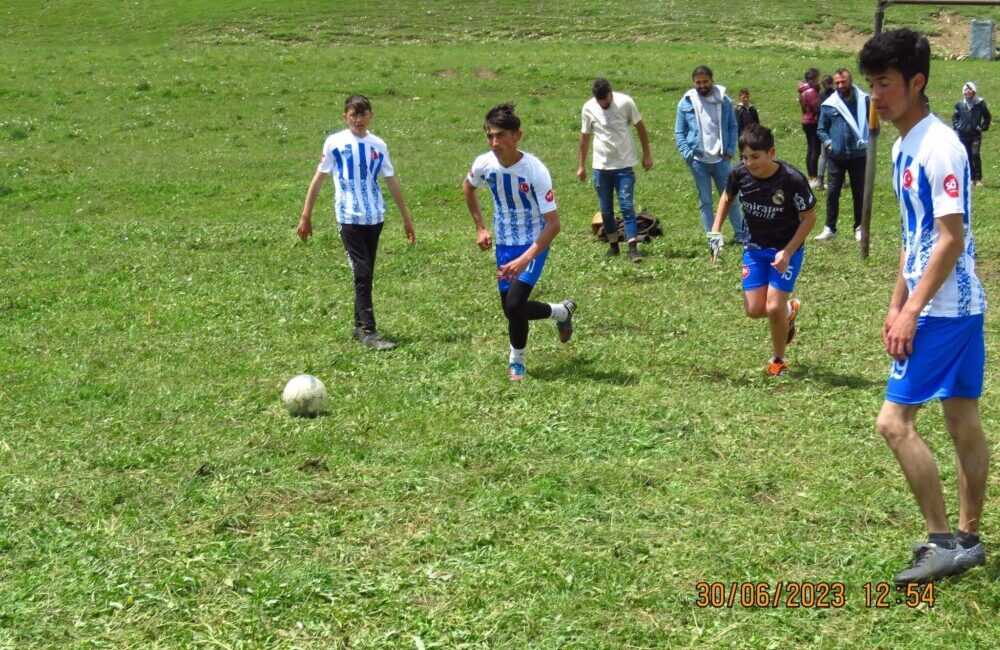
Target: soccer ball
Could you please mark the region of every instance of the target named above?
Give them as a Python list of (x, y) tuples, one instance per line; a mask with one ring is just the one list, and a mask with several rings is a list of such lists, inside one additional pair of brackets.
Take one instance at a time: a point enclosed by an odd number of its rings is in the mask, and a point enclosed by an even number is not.
[(327, 400), (327, 391), (322, 381), (311, 375), (303, 374), (296, 376), (289, 380), (284, 389), (282, 398), (285, 405), (291, 415), (303, 417), (314, 417), (325, 408)]

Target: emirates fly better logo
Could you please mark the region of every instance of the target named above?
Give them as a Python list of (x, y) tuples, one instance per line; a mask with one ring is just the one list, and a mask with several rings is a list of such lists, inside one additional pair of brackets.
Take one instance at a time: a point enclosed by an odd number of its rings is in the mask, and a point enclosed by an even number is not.
[(959, 195), (959, 184), (955, 174), (949, 174), (944, 180), (943, 185), (944, 191), (953, 198), (957, 198)]

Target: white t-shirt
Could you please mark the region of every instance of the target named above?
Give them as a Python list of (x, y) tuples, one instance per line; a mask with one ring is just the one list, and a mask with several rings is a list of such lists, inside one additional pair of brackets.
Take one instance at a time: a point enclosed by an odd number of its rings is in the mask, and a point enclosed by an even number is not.
[(893, 186), (901, 208), (903, 244), (905, 256), (903, 273), (908, 289), (912, 294), (923, 275), (935, 244), (940, 239), (933, 219), (951, 214), (963, 214), (964, 249), (955, 267), (920, 315), (957, 317), (981, 314), (987, 309), (985, 292), (975, 273), (975, 250), (971, 219), (970, 169), (966, 152), (954, 131), (932, 114), (922, 120), (893, 145)]
[(601, 107), (594, 97), (585, 103), (582, 110), (582, 120), (581, 133), (594, 135), (592, 164), (594, 169), (620, 169), (636, 166), (639, 161), (629, 128), (642, 120), (636, 105), (631, 97), (622, 93), (612, 92), (612, 100), (607, 110)]
[(555, 211), (556, 207), (550, 174), (546, 167), (532, 154), (522, 152), (521, 160), (509, 167), (504, 167), (491, 150), (477, 157), (468, 173), (467, 180), (476, 189), (485, 183), (490, 187), (494, 203), (494, 237), (496, 244), (506, 246), (521, 246), (533, 243), (545, 226), (543, 215)]
[(338, 223), (354, 225), (373, 225), (383, 222), (386, 207), (378, 181), (378, 176), (391, 177), (394, 173), (385, 142), (369, 132), (362, 139), (355, 136), (348, 128), (329, 136), (323, 145), (322, 158), (317, 170), (331, 175), (335, 185), (334, 207)]

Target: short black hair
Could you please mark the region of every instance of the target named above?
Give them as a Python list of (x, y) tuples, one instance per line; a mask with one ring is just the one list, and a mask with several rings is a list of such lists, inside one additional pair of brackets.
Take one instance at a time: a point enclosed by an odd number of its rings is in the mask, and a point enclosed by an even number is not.
[(744, 87), (739, 89), (737, 95), (739, 96), (745, 94), (749, 96), (750, 95), (750, 91), (749, 89)]
[(818, 80), (820, 73), (818, 69), (814, 67), (812, 67), (805, 72), (804, 79), (808, 81), (809, 80)]
[(597, 77), (594, 82), (592, 88), (593, 97), (597, 99), (601, 99), (606, 97), (613, 92), (610, 82), (605, 77)]
[(823, 76), (821, 81), (824, 86), (829, 86), (833, 85), (833, 79), (832, 75), (827, 75)]
[(512, 103), (504, 103), (495, 106), (488, 111), (485, 118), (484, 129), (490, 126), (511, 132), (520, 130), (521, 122), (520, 118), (515, 113), (515, 105)]
[(358, 94), (349, 96), (345, 101), (344, 108), (344, 114), (352, 111), (356, 114), (362, 114), (372, 111), (372, 105), (370, 100), (366, 96)]
[(853, 80), (853, 75), (849, 69), (845, 67), (840, 67), (842, 68), (837, 69), (834, 74), (837, 75), (837, 74), (841, 75), (846, 74), (851, 77), (852, 77)]
[(774, 147), (774, 137), (771, 130), (759, 124), (751, 124), (745, 128), (739, 136), (738, 141), (739, 152), (742, 152), (744, 148), (749, 148), (754, 151), (768, 151)]
[(711, 69), (704, 65), (700, 65), (694, 69), (692, 73), (692, 79), (697, 76), (703, 75), (707, 75), (710, 79), (714, 79), (713, 73)]
[[(929, 79), (930, 65), (930, 44), (923, 34), (907, 28), (885, 31), (869, 39), (858, 54), (858, 66), (862, 73), (868, 75), (879, 73), (891, 69), (899, 70), (906, 85), (917, 74), (923, 74), (925, 79)], [(922, 93), (926, 90), (926, 81)]]

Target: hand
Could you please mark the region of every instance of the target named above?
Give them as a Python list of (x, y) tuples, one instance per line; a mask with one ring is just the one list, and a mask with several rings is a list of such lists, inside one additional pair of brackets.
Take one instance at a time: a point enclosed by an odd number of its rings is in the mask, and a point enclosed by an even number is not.
[(711, 261), (713, 265), (717, 263), (718, 256), (724, 246), (724, 242), (722, 233), (717, 231), (711, 231), (706, 233), (711, 254)]
[(297, 231), (298, 235), (303, 242), (307, 241), (313, 230), (312, 231), (311, 217), (303, 215), (300, 220)]
[(732, 159), (732, 154), (724, 153), (723, 156), (724, 159), (728, 161)]
[(888, 354), (898, 361), (904, 361), (913, 353), (913, 342), (917, 325), (917, 316), (902, 310), (897, 309), (889, 311), (883, 330), (883, 340)]
[(497, 271), (498, 279), (503, 279), (514, 280), (526, 269), (530, 261), (526, 256), (522, 255), (499, 267)]
[(580, 182), (586, 182), (586, 170), (584, 166), (580, 166), (577, 170), (576, 175)]
[(492, 245), (492, 239), (489, 231), (484, 228), (478, 230), (476, 243), (482, 252), (490, 249)]
[(643, 169), (647, 172), (651, 170), (653, 166), (653, 162), (651, 154), (647, 153), (643, 155), (642, 163)]
[(409, 245), (413, 245), (415, 242), (415, 232), (414, 227), (412, 221), (408, 218), (404, 218), (403, 225), (406, 236), (407, 241)]
[(789, 263), (789, 257), (784, 249), (782, 249), (777, 252), (771, 265), (775, 270), (782, 274), (784, 274), (788, 267)]

